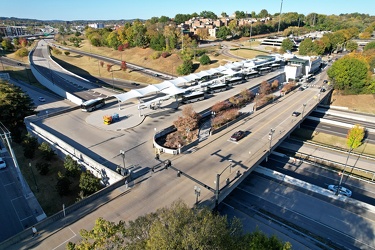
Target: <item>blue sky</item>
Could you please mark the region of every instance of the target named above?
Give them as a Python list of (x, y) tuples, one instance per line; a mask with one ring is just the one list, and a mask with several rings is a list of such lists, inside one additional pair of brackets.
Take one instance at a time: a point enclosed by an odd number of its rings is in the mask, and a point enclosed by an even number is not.
[[(238, 10), (250, 13), (252, 11), (259, 13), (261, 9), (266, 9), (270, 14), (278, 13), (280, 9), (281, 0), (187, 0), (189, 1), (178, 0), (77, 0), (3, 0), (0, 6), (0, 17), (9, 17), (28, 18), (42, 20), (64, 20), (68, 21), (77, 20), (105, 20), (132, 19), (137, 18), (144, 19), (148, 19), (154, 16), (163, 16), (173, 17), (177, 14), (190, 14), (194, 12), (199, 13), (204, 10), (211, 11), (219, 16), (223, 12), (231, 14)], [(321, 14), (335, 14), (359, 12), (375, 16), (375, 0), (369, 0), (283, 0), (283, 12), (297, 12), (306, 15), (313, 12)]]

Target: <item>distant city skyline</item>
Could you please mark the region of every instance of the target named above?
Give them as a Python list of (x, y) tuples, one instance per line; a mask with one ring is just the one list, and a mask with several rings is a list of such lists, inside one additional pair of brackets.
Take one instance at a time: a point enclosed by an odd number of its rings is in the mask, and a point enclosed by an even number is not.
[[(61, 20), (65, 21), (84, 20), (99, 20), (142, 19), (149, 19), (152, 17), (166, 16), (172, 18), (177, 14), (186, 14), (199, 13), (203, 11), (211, 11), (220, 16), (223, 11), (230, 15), (237, 11), (243, 11), (250, 14), (254, 10), (257, 14), (264, 8), (272, 15), (280, 12), (280, 8), (281, 0), (254, 1), (248, 0), (222, 1), (224, 0), (192, 0), (188, 1), (170, 0), (144, 0), (131, 2), (115, 0), (66, 0), (62, 1), (48, 0), (38, 0), (34, 1), (26, 0), (21, 0), (13, 1), (7, 0), (1, 3), (0, 14), (1, 17), (11, 17), (44, 20)], [(310, 13), (315, 13), (329, 15), (335, 14), (336, 15), (357, 12), (363, 14), (375, 15), (375, 1), (365, 0), (350, 1), (334, 0), (313, 0), (309, 1), (293, 0), (283, 0), (283, 13), (290, 12), (295, 12), (306, 15)]]

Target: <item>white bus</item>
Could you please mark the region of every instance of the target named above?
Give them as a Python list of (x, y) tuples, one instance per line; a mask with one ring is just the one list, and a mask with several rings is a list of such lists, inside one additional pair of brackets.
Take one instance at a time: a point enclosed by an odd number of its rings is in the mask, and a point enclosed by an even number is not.
[(251, 79), (252, 78), (259, 77), (259, 72), (257, 71), (252, 71), (246, 74), (246, 79)]
[(105, 100), (102, 98), (95, 98), (97, 99), (92, 99), (82, 103), (81, 106), (81, 110), (86, 112), (90, 112), (101, 107), (105, 105)]
[(217, 85), (212, 85), (207, 87), (207, 92), (212, 93), (221, 92), (227, 90), (227, 85), (225, 84), (215, 84)]
[(184, 93), (182, 96), (182, 103), (190, 103), (202, 100), (206, 99), (205, 98), (205, 94), (206, 93), (198, 91), (200, 92), (194, 92)]

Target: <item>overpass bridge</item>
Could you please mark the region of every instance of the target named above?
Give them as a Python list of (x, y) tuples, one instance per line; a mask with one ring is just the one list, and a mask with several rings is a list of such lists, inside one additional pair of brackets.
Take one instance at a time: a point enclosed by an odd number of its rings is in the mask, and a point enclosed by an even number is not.
[[(252, 172), (254, 168), (270, 154), (293, 130), (299, 126), (304, 118), (317, 107), (319, 103), (329, 96), (330, 91), (322, 92), (317, 88), (310, 88), (304, 91), (295, 91), (281, 98), (274, 103), (255, 112), (246, 118), (201, 142), (194, 147), (179, 155), (171, 156), (161, 155), (162, 160), (153, 166), (154, 172), (150, 170), (147, 174), (133, 181), (126, 182), (120, 181), (110, 189), (105, 190), (88, 203), (66, 214), (60, 213), (36, 225), (42, 233), (38, 239), (30, 240), (28, 230), (4, 242), (0, 246), (15, 249), (31, 248), (36, 246), (49, 249), (65, 249), (65, 244), (69, 241), (75, 242), (80, 239), (78, 231), (83, 228), (88, 229), (94, 225), (94, 220), (99, 217), (112, 221), (123, 220), (134, 220), (139, 216), (169, 205), (176, 200), (181, 199), (191, 206), (208, 206), (213, 208), (219, 203)], [(248, 131), (246, 137), (237, 143), (233, 143), (228, 140), (231, 134), (238, 130)], [(171, 160), (171, 167), (165, 169), (164, 160)], [(195, 187), (200, 188), (200, 196), (196, 198)], [(302, 114), (296, 117), (291, 114), (296, 110)], [(147, 148), (141, 148), (145, 157), (145, 152)]]

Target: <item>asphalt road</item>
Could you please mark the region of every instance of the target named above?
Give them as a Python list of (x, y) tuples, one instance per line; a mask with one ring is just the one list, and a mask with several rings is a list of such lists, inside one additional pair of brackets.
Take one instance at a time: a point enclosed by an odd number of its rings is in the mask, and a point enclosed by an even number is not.
[(47, 43), (42, 39), (38, 44), (33, 53), (33, 62), (38, 71), (47, 78), (54, 84), (62, 88), (68, 92), (77, 96), (84, 100), (94, 99), (98, 97), (105, 97), (113, 95), (118, 93), (109, 89), (105, 89), (98, 85), (92, 82), (85, 81), (84, 79), (78, 77), (63, 69), (57, 64), (50, 59)]
[[(322, 249), (321, 245), (318, 247), (311, 238), (318, 238), (322, 242), (336, 249), (375, 249), (372, 213), (362, 210), (358, 207), (351, 207), (350, 205), (307, 192), (303, 189), (297, 189), (293, 186), (282, 183), (258, 174), (252, 174), (224, 200), (224, 204), (240, 212), (242, 217), (250, 217), (258, 220), (258, 224), (263, 225), (267, 220), (267, 226), (273, 228), (278, 229), (281, 223), (285, 223), (290, 226), (305, 234), (306, 235), (299, 235), (292, 230), (288, 230), (285, 226), (281, 232), (289, 231), (289, 236), (304, 246), (302, 249)], [(273, 219), (258, 218), (268, 215)], [(350, 210), (356, 210), (355, 213)]]

